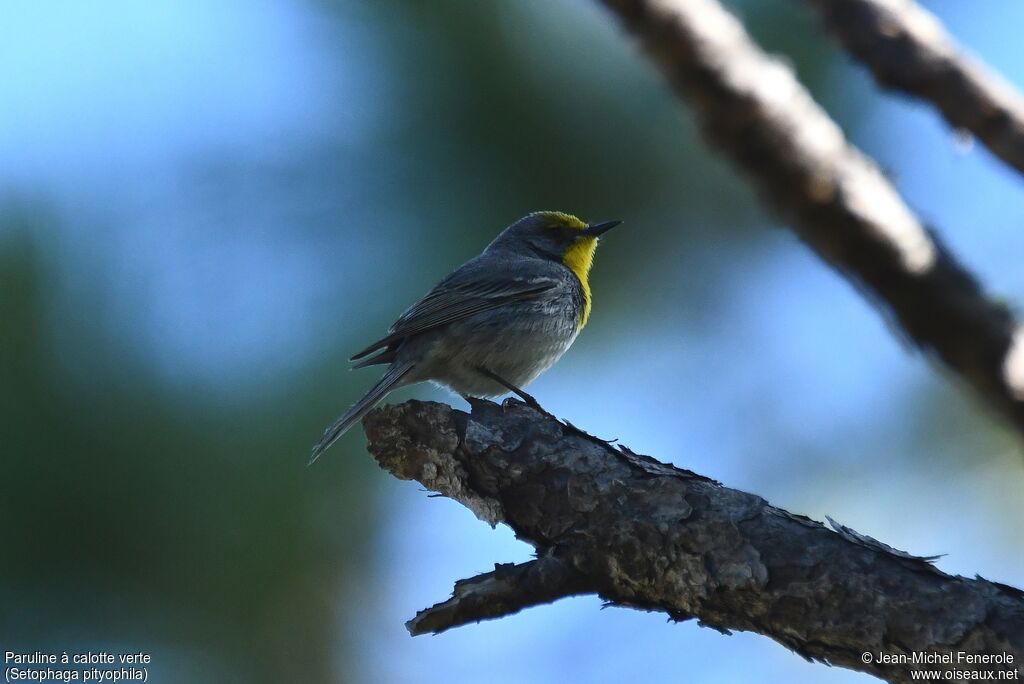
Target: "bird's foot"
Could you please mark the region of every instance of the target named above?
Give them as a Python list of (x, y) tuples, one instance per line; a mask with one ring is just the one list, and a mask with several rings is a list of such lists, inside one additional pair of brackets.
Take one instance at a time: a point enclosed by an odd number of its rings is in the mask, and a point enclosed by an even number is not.
[(481, 366), (478, 371), (499, 384), (517, 396), (530, 407), (547, 415), (550, 415), (539, 403), (533, 396), (527, 393), (515, 385), (505, 380), (497, 374)]
[(547, 412), (532, 395), (529, 394), (524, 391), (517, 389), (510, 390), (525, 403), (532, 408), (543, 413), (547, 414)]

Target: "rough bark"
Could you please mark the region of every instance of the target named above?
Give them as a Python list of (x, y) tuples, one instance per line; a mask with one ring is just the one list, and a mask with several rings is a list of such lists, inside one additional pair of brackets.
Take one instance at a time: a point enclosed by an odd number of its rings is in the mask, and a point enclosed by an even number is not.
[(950, 37), (936, 17), (910, 0), (803, 0), (819, 12), (828, 30), (839, 39), (848, 51), (868, 67), (879, 84), (931, 102), (954, 128), (971, 132), (997, 156), (1020, 172), (1024, 172), (1024, 97), (998, 74), (968, 54)]
[(714, 0), (601, 0), (638, 39), (678, 93), (689, 103), (705, 136), (751, 178), (761, 195), (789, 221), (796, 234), (825, 260), (843, 273), (891, 314), (891, 318), (915, 345), (940, 359), (967, 382), (1020, 433), (1024, 435), (1024, 335), (1006, 305), (986, 295), (976, 279), (918, 219), (871, 160), (846, 141), (840, 129), (816, 103), (785, 64), (765, 54), (750, 38), (738, 21)]
[[(766, 635), (807, 658), (873, 674), (893, 682), (910, 681), (912, 670), (936, 666), (881, 663), (877, 654), (950, 654), (954, 664), (940, 667), (976, 671), (1012, 670), (1024, 660), (1024, 593), (990, 581), (945, 575), (924, 558), (910, 556), (837, 524), (827, 526), (773, 506), (758, 496), (727, 488), (710, 479), (612, 445), (522, 403), (511, 400), (502, 405), (479, 400), (468, 415), (443, 404), (412, 401), (375, 410), (363, 420), (371, 452), (384, 469), (462, 503), (492, 526), (502, 521), (537, 549), (538, 560), (520, 565), (500, 565), (491, 573), (457, 583), (453, 598), (421, 612), (407, 625), (412, 633), (439, 632), (455, 626), (514, 613), (525, 607), (583, 593), (595, 593), (613, 605), (660, 611), (678, 621), (694, 618), (720, 631), (747, 630)], [(1011, 654), (1013, 665), (956, 663), (960, 652), (976, 655)]]

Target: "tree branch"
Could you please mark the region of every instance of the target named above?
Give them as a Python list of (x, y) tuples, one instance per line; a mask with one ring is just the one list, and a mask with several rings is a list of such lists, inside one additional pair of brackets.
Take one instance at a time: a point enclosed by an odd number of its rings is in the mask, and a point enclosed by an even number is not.
[(936, 354), (1024, 435), (1024, 337), (1006, 306), (986, 296), (975, 277), (922, 225), (871, 160), (846, 141), (840, 129), (814, 101), (787, 66), (758, 49), (739, 22), (714, 0), (601, 0), (639, 40), (679, 94), (690, 103), (704, 134), (751, 178), (763, 197), (792, 222), (792, 229), (823, 258), (886, 306), (907, 336), (923, 350)]
[[(539, 560), (517, 566), (496, 566), (495, 572), (457, 583), (453, 598), (418, 614), (408, 625), (411, 633), (439, 632), (459, 624), (511, 614), (525, 607), (580, 593), (596, 593), (611, 604), (665, 612), (674, 620), (696, 619), (723, 632), (736, 629), (763, 633), (807, 658), (873, 674), (894, 682), (910, 681), (912, 669), (930, 666), (880, 662), (878, 656), (920, 653), (950, 655), (953, 669), (987, 671), (1018, 668), (1024, 659), (1024, 593), (989, 581), (945, 575), (924, 559), (900, 552), (837, 524), (834, 531), (817, 522), (776, 508), (757, 496), (725, 487), (707, 478), (606, 443), (512, 399), (503, 405), (475, 400), (471, 416), (443, 404), (412, 401), (375, 410), (363, 420), (371, 452), (384, 469), (463, 503), (491, 525), (503, 522), (536, 548)], [(958, 651), (974, 655), (1011, 654), (1012, 665), (958, 663)], [(864, 662), (863, 652), (873, 653), (872, 662)]]
[(549, 553), (540, 559), (522, 564), (496, 564), (495, 571), (472, 578), (457, 581), (451, 599), (421, 611), (405, 625), (412, 635), (443, 632), (453, 627), (514, 614), (525, 608), (554, 601), (571, 596), (597, 593), (587, 577)]
[(819, 12), (828, 30), (835, 35), (850, 52), (868, 67), (879, 84), (931, 102), (953, 127), (970, 131), (996, 155), (1020, 172), (1024, 172), (1024, 100), (1018, 91), (996, 73), (964, 52), (947, 33), (936, 17), (910, 0), (804, 0)]

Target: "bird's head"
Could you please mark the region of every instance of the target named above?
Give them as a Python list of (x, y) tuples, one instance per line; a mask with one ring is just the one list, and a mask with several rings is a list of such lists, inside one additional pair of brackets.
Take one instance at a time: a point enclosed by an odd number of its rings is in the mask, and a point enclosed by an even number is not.
[(586, 282), (599, 236), (618, 225), (620, 220), (589, 224), (570, 214), (553, 211), (538, 211), (527, 215), (507, 227), (492, 243), (490, 248), (506, 249), (560, 262), (572, 270), (582, 282)]

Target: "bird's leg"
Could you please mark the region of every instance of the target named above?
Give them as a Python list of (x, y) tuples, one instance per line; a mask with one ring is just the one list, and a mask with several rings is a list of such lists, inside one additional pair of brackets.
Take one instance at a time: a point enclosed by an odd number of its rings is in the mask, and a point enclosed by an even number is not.
[(492, 380), (498, 383), (516, 395), (528, 405), (537, 410), (546, 413), (534, 397), (504, 379), (495, 373), (484, 367), (480, 366), (477, 370)]

